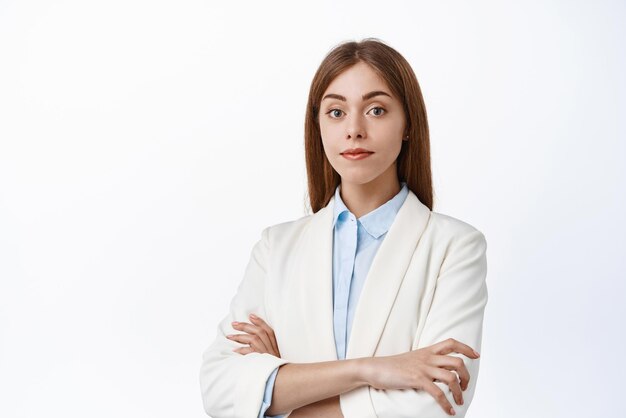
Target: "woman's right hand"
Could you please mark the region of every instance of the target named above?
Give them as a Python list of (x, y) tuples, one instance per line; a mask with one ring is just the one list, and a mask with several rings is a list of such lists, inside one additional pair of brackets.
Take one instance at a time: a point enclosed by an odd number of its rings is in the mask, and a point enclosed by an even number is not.
[[(452, 352), (461, 353), (474, 360), (479, 357), (470, 346), (450, 338), (430, 346), (397, 355), (368, 358), (365, 379), (369, 385), (377, 389), (421, 389), (431, 394), (448, 414), (453, 415), (453, 408), (442, 390), (432, 382), (439, 381), (447, 384), (452, 392), (457, 404), (463, 405), (462, 391), (466, 390), (470, 379), (469, 373), (462, 359), (458, 357), (445, 355)], [(457, 372), (460, 379), (459, 381), (453, 370)]]

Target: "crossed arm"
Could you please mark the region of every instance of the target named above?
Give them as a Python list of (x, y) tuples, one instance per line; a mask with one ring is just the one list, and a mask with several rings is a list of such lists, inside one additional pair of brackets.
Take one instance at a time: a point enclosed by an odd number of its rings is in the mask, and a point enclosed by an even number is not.
[(345, 418), (341, 410), (340, 405), (339, 395), (337, 395), (305, 406), (294, 410), (289, 416), (289, 418), (315, 418), (319, 417), (332, 418)]
[[(233, 320), (247, 318), (249, 313), (256, 312), (263, 318), (266, 312), (261, 299), (265, 277), (265, 261), (269, 250), (268, 229), (265, 229), (261, 240), (256, 244), (244, 278), (231, 305), (231, 312), (220, 324), (216, 341), (205, 353), (201, 374), (201, 384), (206, 412), (216, 418), (238, 416), (257, 416), (266, 379), (277, 366), (281, 369), (277, 375), (271, 405), (266, 415), (291, 412), (290, 418), (305, 417), (307, 412), (313, 415), (323, 408), (338, 413), (330, 416), (395, 418), (425, 416), (436, 418), (449, 416), (429, 393), (412, 389), (394, 390), (375, 389), (362, 379), (363, 364), (357, 359), (295, 365), (268, 353), (251, 353), (241, 356), (231, 352), (240, 346), (225, 337), (234, 330), (228, 324)], [(457, 339), (480, 351), (483, 314), (487, 300), (486, 277), (486, 243), (483, 235), (477, 230), (456, 239), (451, 245), (438, 277), (437, 286), (426, 322), (418, 340), (414, 341), (413, 350), (428, 346), (449, 338)], [(458, 416), (463, 418), (473, 396), (478, 368), (478, 360), (462, 358), (472, 378), (464, 395), (465, 403), (456, 407)], [(434, 382), (447, 392), (446, 383)]]

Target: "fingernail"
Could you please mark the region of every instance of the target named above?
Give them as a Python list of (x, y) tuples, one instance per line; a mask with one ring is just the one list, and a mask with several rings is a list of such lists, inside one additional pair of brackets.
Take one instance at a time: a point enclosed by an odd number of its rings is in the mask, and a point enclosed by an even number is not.
[(257, 316), (253, 314), (250, 314), (251, 319), (252, 318), (255, 318), (256, 320)]
[(240, 323), (235, 321), (231, 323), (234, 325), (238, 325)]
[(480, 355), (477, 351), (473, 350), (475, 355), (478, 357), (480, 357)]
[(230, 338), (229, 339), (233, 337), (233, 335), (227, 335), (226, 338)]
[(450, 413), (453, 415), (457, 414), (456, 413), (453, 407), (450, 408)]

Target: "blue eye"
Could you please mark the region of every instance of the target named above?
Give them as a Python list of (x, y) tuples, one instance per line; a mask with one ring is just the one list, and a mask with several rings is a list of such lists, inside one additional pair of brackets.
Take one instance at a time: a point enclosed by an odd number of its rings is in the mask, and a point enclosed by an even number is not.
[[(381, 107), (374, 107), (376, 108), (372, 108), (372, 110), (379, 109), (385, 112), (387, 111), (383, 108)], [(376, 116), (381, 116), (381, 114), (377, 114)]]
[[(344, 112), (339, 109), (331, 109), (331, 111), (330, 109), (328, 113), (327, 111), (327, 114), (330, 114), (335, 111), (342, 112)], [(332, 118), (332, 115), (331, 116)]]
[[(325, 114), (330, 114), (332, 119), (337, 117), (333, 117), (333, 112), (335, 112), (335, 111), (343, 113), (343, 111), (339, 109), (331, 109)], [(384, 112), (383, 114), (386, 113), (386, 109), (383, 108), (378, 106), (371, 109), (372, 110), (378, 109), (383, 111)], [(383, 115), (379, 113), (377, 114), (374, 115), (376, 116), (381, 116)]]

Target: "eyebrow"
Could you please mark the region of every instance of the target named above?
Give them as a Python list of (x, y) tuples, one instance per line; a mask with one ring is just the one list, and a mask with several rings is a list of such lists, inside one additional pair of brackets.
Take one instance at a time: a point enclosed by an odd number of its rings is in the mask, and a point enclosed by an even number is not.
[[(367, 100), (371, 98), (379, 95), (383, 95), (387, 96), (391, 98), (391, 96), (387, 93), (383, 91), (378, 90), (376, 91), (372, 91), (363, 95), (362, 98), (363, 101)], [(331, 98), (337, 99), (345, 102), (347, 99), (343, 96), (338, 94), (330, 93), (325, 96), (322, 100), (323, 101), (324, 99)]]

